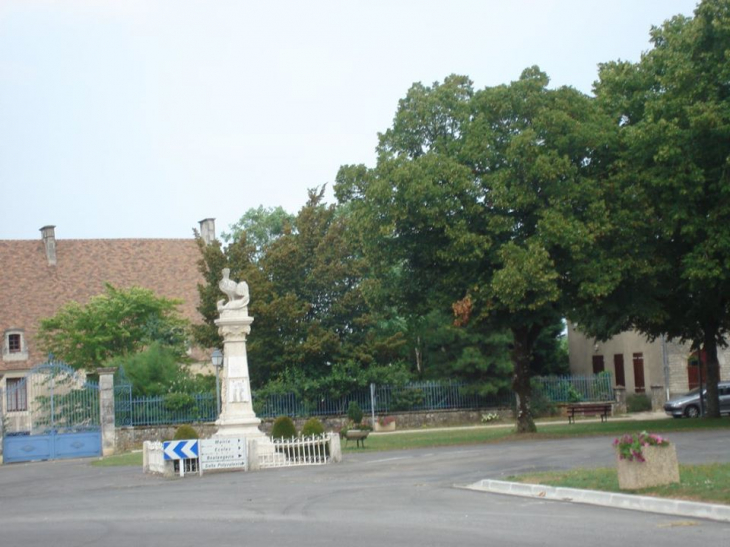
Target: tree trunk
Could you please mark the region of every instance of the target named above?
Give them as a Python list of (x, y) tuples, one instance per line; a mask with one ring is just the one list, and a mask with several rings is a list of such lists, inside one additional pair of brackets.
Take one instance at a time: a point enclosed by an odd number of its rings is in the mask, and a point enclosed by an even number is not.
[(706, 416), (712, 418), (720, 418), (719, 396), (718, 385), (720, 380), (718, 354), (717, 356), (717, 343), (713, 332), (709, 332), (705, 331), (704, 342), (704, 347), (706, 358), (706, 364), (707, 374), (706, 383), (707, 387), (706, 408)]
[(516, 426), (517, 433), (529, 433), (537, 431), (532, 414), (531, 403), (530, 365), (534, 344), (541, 330), (542, 326), (534, 325), (529, 328), (518, 328), (512, 329), (513, 339), (512, 359), (514, 368), (513, 389), (518, 398)]

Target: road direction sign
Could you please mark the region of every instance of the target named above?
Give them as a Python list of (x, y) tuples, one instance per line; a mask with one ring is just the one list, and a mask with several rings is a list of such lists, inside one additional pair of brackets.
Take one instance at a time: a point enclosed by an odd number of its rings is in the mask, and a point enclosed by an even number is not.
[(198, 458), (199, 450), (198, 440), (181, 440), (179, 441), (165, 441), (163, 444), (163, 452), (165, 460), (174, 460)]
[(202, 471), (220, 469), (233, 469), (246, 467), (247, 453), (247, 444), (245, 438), (240, 438), (227, 437), (223, 438), (204, 439), (200, 441), (200, 463)]

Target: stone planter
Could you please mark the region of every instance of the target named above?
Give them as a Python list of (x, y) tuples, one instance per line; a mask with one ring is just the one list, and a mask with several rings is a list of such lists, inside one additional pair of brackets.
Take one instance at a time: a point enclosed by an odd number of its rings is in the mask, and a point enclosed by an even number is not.
[(680, 482), (678, 464), (675, 446), (671, 444), (667, 446), (642, 446), (642, 452), (645, 462), (633, 461), (619, 458), (617, 450), (617, 465), (619, 488), (628, 490), (640, 489)]
[(392, 421), (386, 425), (382, 425), (376, 420), (372, 427), (375, 432), (390, 432), (395, 431), (396, 427), (395, 421)]

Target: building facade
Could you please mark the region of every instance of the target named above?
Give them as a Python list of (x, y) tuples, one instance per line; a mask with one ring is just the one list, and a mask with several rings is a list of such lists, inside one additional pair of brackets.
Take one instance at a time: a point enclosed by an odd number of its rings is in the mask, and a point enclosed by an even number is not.
[[(614, 386), (624, 386), (627, 393), (650, 393), (651, 386), (662, 386), (667, 397), (671, 398), (685, 393), (699, 385), (701, 372), (696, 352), (691, 351), (690, 344), (683, 344), (661, 338), (651, 341), (636, 331), (624, 332), (604, 342), (585, 336), (573, 324), (568, 323), (569, 358), (571, 373), (584, 375), (598, 373), (605, 370), (611, 372)], [(721, 380), (730, 379), (730, 351), (721, 348), (718, 353)]]

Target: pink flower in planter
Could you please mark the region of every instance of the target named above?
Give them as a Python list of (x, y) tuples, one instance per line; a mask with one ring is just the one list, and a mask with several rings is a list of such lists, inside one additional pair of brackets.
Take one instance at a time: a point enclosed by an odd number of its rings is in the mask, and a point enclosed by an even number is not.
[(636, 435), (626, 434), (614, 440), (613, 446), (619, 448), (619, 458), (631, 461), (645, 462), (645, 459), (642, 452), (642, 447), (647, 446), (668, 446), (669, 442), (660, 436), (655, 434), (649, 434), (645, 431)]

